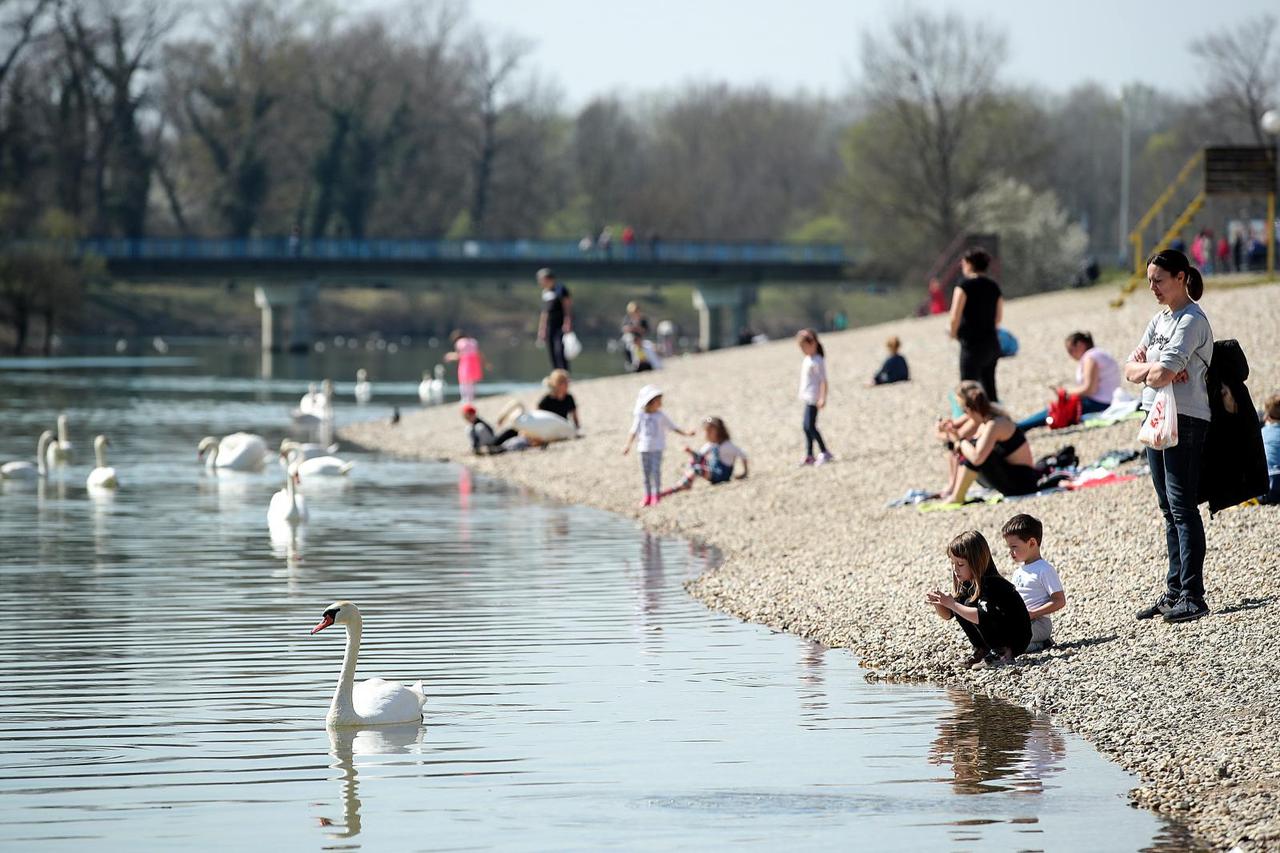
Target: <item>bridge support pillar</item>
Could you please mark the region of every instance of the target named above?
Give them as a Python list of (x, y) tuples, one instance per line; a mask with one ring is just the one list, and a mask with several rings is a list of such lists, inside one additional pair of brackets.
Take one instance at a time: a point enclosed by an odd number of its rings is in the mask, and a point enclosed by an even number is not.
[(736, 341), (739, 330), (748, 326), (750, 306), (756, 302), (756, 288), (752, 285), (717, 285), (698, 285), (693, 291), (693, 303), (699, 314), (699, 347), (705, 351), (733, 345)]
[[(313, 282), (299, 285), (265, 285), (255, 288), (255, 303), (261, 313), (261, 347), (264, 352), (308, 352), (312, 344), (311, 310), (316, 297), (317, 287)], [(287, 340), (285, 334), (285, 313), (290, 314), (289, 333)]]

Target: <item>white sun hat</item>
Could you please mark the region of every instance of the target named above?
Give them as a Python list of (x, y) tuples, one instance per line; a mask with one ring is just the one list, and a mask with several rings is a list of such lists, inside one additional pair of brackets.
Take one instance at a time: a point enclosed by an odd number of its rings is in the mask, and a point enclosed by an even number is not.
[(647, 384), (639, 390), (636, 400), (635, 411), (638, 413), (644, 410), (647, 405), (654, 399), (663, 395), (662, 389), (653, 384)]

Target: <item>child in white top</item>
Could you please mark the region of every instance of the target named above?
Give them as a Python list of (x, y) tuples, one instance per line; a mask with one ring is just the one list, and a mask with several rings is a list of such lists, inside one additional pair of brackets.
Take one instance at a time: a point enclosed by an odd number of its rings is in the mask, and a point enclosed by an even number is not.
[[(800, 466), (821, 465), (831, 461), (834, 457), (829, 453), (816, 424), (819, 410), (825, 407), (828, 389), (824, 349), (815, 330), (807, 328), (797, 333), (797, 343), (804, 356), (800, 370), (799, 399), (805, 404), (803, 426), (806, 443), (806, 456)], [(813, 452), (815, 441), (821, 454), (815, 458)]]
[(1031, 619), (1032, 634), (1028, 652), (1038, 652), (1053, 646), (1051, 614), (1065, 607), (1066, 599), (1062, 583), (1056, 571), (1039, 553), (1044, 529), (1040, 521), (1027, 514), (1017, 514), (1007, 521), (1002, 530), (1011, 557), (1019, 564), (1010, 579), (1022, 598)]
[(676, 486), (661, 493), (662, 498), (676, 492), (690, 489), (695, 479), (704, 479), (714, 485), (730, 480), (738, 460), (742, 462), (742, 473), (738, 475), (738, 480), (748, 477), (748, 455), (731, 441), (728, 428), (720, 417), (709, 417), (702, 421), (706, 442), (697, 452), (688, 446), (684, 448), (691, 458), (684, 477)]
[(666, 441), (666, 432), (671, 431), (691, 438), (694, 432), (681, 430), (661, 409), (663, 399), (661, 389), (654, 385), (646, 385), (640, 391), (636, 400), (634, 421), (623, 452), (624, 456), (630, 452), (632, 444), (636, 443), (641, 457), (645, 494), (641, 506), (646, 507), (658, 504), (661, 491), (660, 483), (661, 461)]

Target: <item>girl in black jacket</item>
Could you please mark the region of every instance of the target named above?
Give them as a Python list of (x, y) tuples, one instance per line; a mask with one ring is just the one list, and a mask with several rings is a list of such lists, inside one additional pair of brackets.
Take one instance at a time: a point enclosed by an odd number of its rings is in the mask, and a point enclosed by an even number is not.
[(998, 573), (986, 539), (978, 531), (967, 531), (955, 537), (946, 548), (952, 564), (953, 596), (937, 590), (927, 593), (926, 600), (944, 621), (956, 617), (973, 647), (973, 654), (964, 661), (967, 667), (977, 669), (1008, 664), (1025, 651), (1031, 639), (1031, 625), (1026, 607), (1016, 588)]

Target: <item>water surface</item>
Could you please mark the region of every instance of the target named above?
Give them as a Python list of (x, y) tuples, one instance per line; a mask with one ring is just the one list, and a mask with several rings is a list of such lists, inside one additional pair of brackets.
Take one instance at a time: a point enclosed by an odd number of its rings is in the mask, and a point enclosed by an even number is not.
[[(304, 485), (313, 520), (296, 536), (272, 537), (264, 513), (280, 473), (210, 476), (194, 462), (199, 437), (251, 428), (276, 443), (285, 432), (296, 386), (206, 375), (179, 361), (0, 373), (0, 460), (30, 455), (36, 434), (64, 410), (71, 418), (76, 460), (41, 487), (0, 483), (0, 566), (6, 613), (0, 644), (0, 834), (7, 849), (170, 849), (199, 844), (231, 849), (540, 850), (764, 848), (847, 849), (1131, 849), (1180, 843), (1169, 827), (1125, 803), (1132, 780), (1081, 741), (1020, 708), (929, 687), (868, 685), (851, 656), (707, 611), (680, 586), (716, 558), (708, 548), (645, 534), (624, 518), (544, 502), (455, 468), (345, 452), (358, 464), (347, 482)], [(342, 632), (307, 633), (331, 600), (359, 603), (366, 619), (359, 675), (425, 682), (429, 700), (425, 725), (328, 733), (323, 722), (342, 655)], [(123, 488), (113, 498), (87, 494), (84, 486), (94, 432), (110, 434)]]

